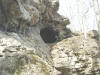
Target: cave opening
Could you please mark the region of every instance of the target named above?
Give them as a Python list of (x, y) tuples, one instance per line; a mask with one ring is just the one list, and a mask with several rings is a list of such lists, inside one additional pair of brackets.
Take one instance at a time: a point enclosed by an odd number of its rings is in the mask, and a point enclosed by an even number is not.
[(54, 28), (48, 27), (44, 28), (40, 30), (40, 35), (45, 43), (52, 43), (56, 42), (57, 38), (57, 32), (52, 29)]

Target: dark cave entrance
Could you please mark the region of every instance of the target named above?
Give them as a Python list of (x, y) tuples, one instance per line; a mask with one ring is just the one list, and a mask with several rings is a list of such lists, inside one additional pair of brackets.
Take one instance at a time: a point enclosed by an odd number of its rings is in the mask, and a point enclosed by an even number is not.
[(44, 28), (40, 30), (40, 34), (45, 43), (54, 43), (57, 39), (57, 32), (52, 29), (54, 28), (49, 27), (45, 27), (47, 28)]

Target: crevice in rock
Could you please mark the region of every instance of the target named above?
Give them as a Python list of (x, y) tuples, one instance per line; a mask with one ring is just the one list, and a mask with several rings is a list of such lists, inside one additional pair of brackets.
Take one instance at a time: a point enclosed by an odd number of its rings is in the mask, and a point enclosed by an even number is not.
[(53, 43), (57, 41), (57, 34), (58, 36), (57, 31), (54, 31), (53, 28), (47, 27), (45, 28), (44, 28), (40, 30), (40, 34), (42, 38), (45, 43)]

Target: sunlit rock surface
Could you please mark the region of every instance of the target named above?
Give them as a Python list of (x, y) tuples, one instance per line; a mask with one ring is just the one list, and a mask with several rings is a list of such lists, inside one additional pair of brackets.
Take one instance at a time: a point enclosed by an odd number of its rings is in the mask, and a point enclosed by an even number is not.
[(99, 41), (95, 38), (93, 38), (94, 35), (92, 31), (90, 31), (92, 32), (87, 34), (92, 34), (88, 36), (87, 40), (85, 40), (83, 34), (82, 34), (78, 36), (74, 36), (70, 38), (66, 39), (65, 39), (62, 41), (53, 46), (51, 50), (51, 53), (53, 60), (54, 65), (57, 69), (58, 70), (62, 72), (62, 74), (61, 75), (86, 75), (88, 74), (93, 75), (99, 75), (100, 73), (100, 56), (99, 56), (100, 54), (99, 45), (97, 41)]
[[(37, 48), (42, 48), (41, 47), (37, 47), (39, 46), (39, 43), (38, 46), (36, 47), (33, 42), (32, 46), (33, 45), (35, 46), (29, 47), (27, 44), (25, 47), (24, 43), (26, 43), (30, 45), (31, 43), (30, 44), (28, 40), (26, 40), (26, 41), (21, 38), (15, 33), (10, 33), (6, 34), (2, 32), (0, 32), (0, 75), (53, 75), (55, 72), (55, 75), (58, 75), (59, 72), (57, 70), (56, 71), (54, 67), (52, 67), (52, 65), (48, 62), (47, 61), (48, 58), (43, 59), (42, 55), (43, 57), (43, 55), (46, 56), (46, 54), (45, 54), (40, 50), (41, 52), (39, 53), (43, 53), (41, 55), (36, 53), (37, 52)], [(35, 42), (37, 39), (34, 39)], [(30, 39), (31, 41), (33, 40), (31, 39)], [(44, 49), (46, 50), (45, 47)], [(25, 39), (24, 37), (23, 39)], [(38, 42), (40, 42), (39, 40)], [(35, 43), (36, 44), (36, 42)]]

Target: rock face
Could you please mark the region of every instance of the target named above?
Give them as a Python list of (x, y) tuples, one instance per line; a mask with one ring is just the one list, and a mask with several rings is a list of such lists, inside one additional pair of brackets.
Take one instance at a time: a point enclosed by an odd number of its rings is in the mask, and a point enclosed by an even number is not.
[[(70, 23), (69, 22), (69, 20), (58, 14), (57, 15), (57, 11), (59, 6), (59, 1), (57, 0), (0, 0), (0, 75), (55, 75), (53, 74), (58, 75), (59, 72), (53, 67), (52, 61), (50, 53), (50, 47), (45, 42), (43, 39), (44, 36), (46, 41), (48, 39), (45, 37), (48, 33), (48, 32), (52, 35), (51, 33), (54, 33), (53, 38), (54, 36), (56, 40), (52, 42), (55, 42), (59, 40), (62, 40), (62, 36), (59, 35), (61, 35), (60, 32), (61, 30), (66, 31), (66, 24)], [(51, 31), (46, 30), (47, 33), (41, 36), (40, 33), (44, 33), (45, 32), (41, 30), (49, 27), (53, 30), (49, 30)], [(60, 25), (62, 25), (62, 28), (58, 29), (56, 28)], [(50, 41), (54, 40), (53, 39), (49, 39), (51, 40), (46, 42), (51, 43)], [(64, 36), (66, 36), (65, 34), (61, 34)], [(67, 34), (67, 32), (65, 33)]]
[(83, 35), (82, 34), (79, 36), (74, 36), (70, 38), (64, 40), (58, 43), (54, 46), (52, 48), (51, 53), (53, 60), (54, 66), (58, 69), (56, 70), (62, 71), (62, 74), (61, 75), (86, 75), (88, 74), (93, 75), (99, 75), (100, 73), (100, 61), (99, 63), (100, 58), (98, 56), (100, 53), (98, 43), (95, 41), (99, 41), (93, 38), (93, 34), (94, 36), (93, 31), (89, 31), (91, 32), (87, 34), (91, 34), (91, 38), (90, 35), (88, 36), (87, 40), (85, 40)]
[(94, 35), (95, 31), (90, 32), (88, 35), (87, 41), (82, 40), (84, 39), (83, 34), (76, 36), (69, 30), (71, 29), (66, 29), (66, 25), (70, 23), (68, 19), (62, 16), (57, 13), (59, 6), (59, 0), (0, 0), (0, 75), (64, 75), (69, 74), (67, 75), (79, 74), (77, 75), (86, 74), (100, 74), (99, 49), (98, 34)]
[[(1, 64), (0, 62), (0, 74), (3, 75), (53, 75), (55, 72), (55, 75), (58, 75), (58, 71), (56, 70), (54, 70), (56, 69), (52, 67), (49, 62), (46, 62), (48, 58), (42, 59), (44, 58), (39, 55), (41, 54), (38, 54), (35, 52), (37, 47), (32, 47), (34, 48), (26, 46), (25, 47), (17, 38), (19, 37), (18, 36), (17, 34), (15, 35), (16, 34), (12, 35), (12, 34), (8, 36), (3, 34), (1, 34), (0, 35), (0, 60)], [(41, 53), (43, 53), (42, 50)], [(27, 43), (29, 44), (28, 41)], [(1, 31), (0, 33), (2, 33)], [(15, 37), (16, 37), (17, 37), (16, 39)], [(1, 36), (2, 35), (2, 38)]]
[[(39, 40), (39, 36), (36, 35), (38, 38), (34, 37), (33, 39), (30, 37), (19, 36), (18, 34), (14, 33), (10, 33), (0, 32), (0, 63), (1, 61), (0, 66), (0, 74), (3, 75), (42, 75), (40, 74), (45, 75), (53, 75), (54, 72), (56, 74), (54, 75), (58, 75), (58, 71), (53, 67), (49, 64), (53, 64), (49, 61), (51, 61), (50, 56), (49, 47), (44, 43), (43, 43), (42, 39), (40, 39)], [(25, 38), (22, 38), (23, 37)], [(29, 39), (30, 38), (32, 39)], [(29, 41), (30, 40), (32, 41)], [(42, 44), (39, 44), (40, 43)]]
[[(41, 24), (45, 24), (52, 21), (56, 22), (60, 22), (60, 24), (64, 23), (65, 26), (68, 22), (68, 19), (63, 18), (63, 17), (58, 14), (57, 13), (58, 8), (59, 4), (58, 0), (51, 0), (45, 1), (46, 0), (39, 1), (33, 0), (27, 1), (29, 0), (23, 1), (25, 0), (17, 0), (15, 1), (11, 0), (9, 1), (5, 0), (1, 0), (0, 9), (2, 16), (0, 16), (1, 25), (2, 24), (6, 23), (6, 25), (3, 25), (5, 30), (10, 31), (18, 31), (18, 29), (21, 30), (25, 30), (26, 27), (33, 26), (42, 22), (45, 22)], [(2, 17), (3, 16), (5, 17)], [(2, 19), (3, 18), (5, 19)]]

